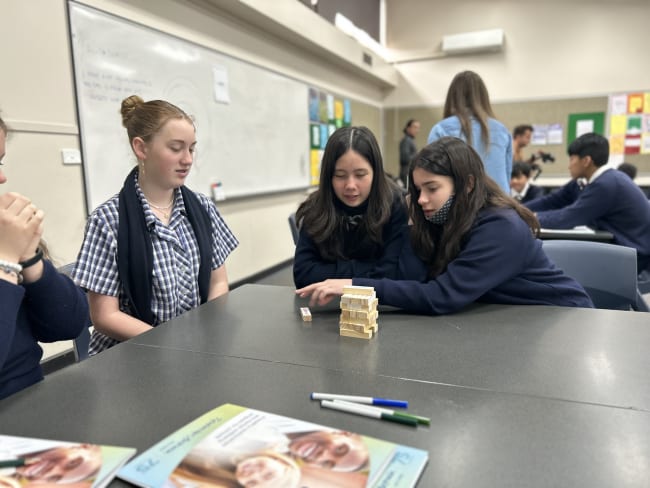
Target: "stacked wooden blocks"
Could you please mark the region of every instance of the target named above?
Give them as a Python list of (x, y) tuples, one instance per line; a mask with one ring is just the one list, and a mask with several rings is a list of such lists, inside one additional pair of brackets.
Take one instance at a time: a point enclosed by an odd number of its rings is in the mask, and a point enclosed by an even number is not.
[(375, 293), (374, 288), (361, 286), (344, 286), (340, 304), (341, 311), (340, 320), (340, 335), (350, 337), (369, 339), (377, 332), (378, 328), (377, 322), (378, 312), (377, 310), (378, 300)]

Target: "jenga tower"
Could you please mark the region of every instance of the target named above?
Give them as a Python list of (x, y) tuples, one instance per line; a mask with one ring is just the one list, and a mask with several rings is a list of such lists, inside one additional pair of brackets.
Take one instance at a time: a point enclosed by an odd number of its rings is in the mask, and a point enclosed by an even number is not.
[(377, 308), (378, 300), (375, 293), (374, 288), (361, 286), (346, 286), (343, 290), (340, 305), (341, 309), (340, 324), (340, 335), (343, 336), (368, 339), (372, 338), (373, 332), (377, 332), (378, 328), (377, 321), (378, 313)]

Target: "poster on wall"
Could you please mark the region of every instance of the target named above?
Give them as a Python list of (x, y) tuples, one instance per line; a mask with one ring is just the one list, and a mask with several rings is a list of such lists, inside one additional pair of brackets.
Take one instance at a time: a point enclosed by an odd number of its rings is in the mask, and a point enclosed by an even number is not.
[(636, 92), (624, 94), (612, 94), (609, 98), (609, 112), (608, 135), (610, 143), (610, 154), (614, 160), (622, 161), (624, 155), (643, 154), (650, 154), (650, 92)]
[(351, 107), (350, 100), (327, 93), (312, 87), (308, 91), (308, 102), (310, 126), (310, 185), (319, 185), (320, 175), (320, 166), (325, 147), (329, 138), (338, 128), (350, 126), (352, 122)]
[(604, 128), (605, 112), (595, 112), (591, 113), (583, 113), (569, 114), (568, 120), (567, 137), (567, 145), (574, 141), (577, 137), (590, 132), (594, 132), (601, 135), (604, 135)]

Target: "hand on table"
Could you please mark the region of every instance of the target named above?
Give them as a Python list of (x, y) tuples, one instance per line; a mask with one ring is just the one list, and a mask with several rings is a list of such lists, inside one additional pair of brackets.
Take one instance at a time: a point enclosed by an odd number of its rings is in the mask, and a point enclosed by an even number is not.
[(341, 296), (343, 293), (343, 286), (352, 286), (352, 279), (329, 279), (322, 282), (315, 283), (307, 286), (300, 289), (296, 290), (296, 294), (302, 298), (310, 296), (309, 306), (320, 305), (325, 305), (337, 296)]

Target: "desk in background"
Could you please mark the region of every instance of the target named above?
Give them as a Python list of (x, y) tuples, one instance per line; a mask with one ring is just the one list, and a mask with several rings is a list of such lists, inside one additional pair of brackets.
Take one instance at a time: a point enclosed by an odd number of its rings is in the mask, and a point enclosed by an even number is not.
[[(132, 446), (142, 451), (203, 413), (223, 403), (234, 403), (356, 432), (428, 450), (431, 459), (419, 486), (645, 486), (650, 476), (650, 388), (646, 385), (650, 359), (645, 348), (650, 341), (650, 328), (643, 313), (554, 307), (477, 305), (455, 315), (427, 317), (380, 310), (378, 335), (370, 341), (339, 337), (337, 306), (312, 310), (313, 322), (303, 323), (297, 308), (305, 302), (296, 298), (291, 287), (246, 285), (128, 342), (52, 375), (45, 381), (0, 403), (0, 433)], [(410, 399), (410, 410), (432, 418), (432, 426), (413, 428), (325, 410), (307, 398), (310, 392), (317, 390)], [(110, 486), (128, 486), (119, 480)]]
[(614, 235), (608, 231), (598, 230), (587, 232), (582, 230), (570, 229), (550, 229), (542, 228), (538, 237), (543, 240), (584, 240), (611, 243), (614, 241)]
[[(531, 182), (538, 186), (551, 189), (559, 188), (569, 182), (572, 178), (568, 175), (560, 175), (556, 176), (541, 176), (533, 181)], [(640, 173), (634, 180), (639, 186), (645, 188), (650, 187), (650, 176), (646, 173)]]

